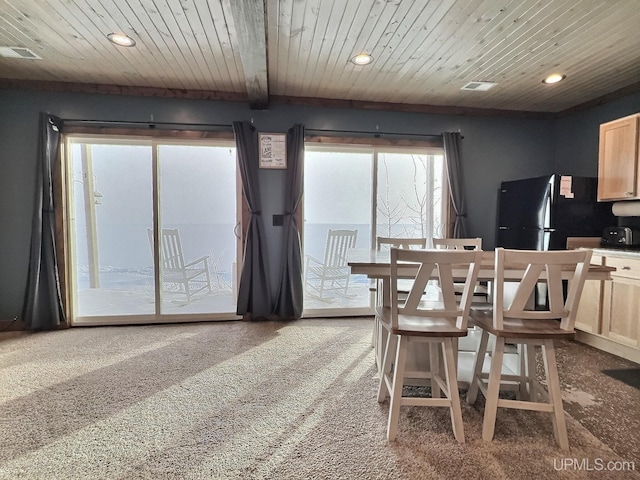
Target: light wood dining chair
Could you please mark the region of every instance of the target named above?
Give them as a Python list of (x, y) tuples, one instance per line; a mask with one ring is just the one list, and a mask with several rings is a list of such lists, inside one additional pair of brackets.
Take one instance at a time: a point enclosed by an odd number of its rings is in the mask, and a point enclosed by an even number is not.
[[(390, 237), (376, 236), (376, 248), (379, 252), (384, 249), (389, 249), (393, 247), (411, 249), (425, 249), (427, 245), (427, 239), (423, 237), (414, 238), (404, 237)], [(376, 366), (381, 369), (382, 358), (382, 348), (386, 340), (385, 332), (381, 327), (377, 319), (374, 319), (374, 328), (372, 334), (372, 345), (374, 349)], [(382, 300), (379, 296), (383, 291), (381, 280), (377, 279), (370, 287), (370, 291), (376, 292), (376, 302), (381, 302)], [(411, 281), (404, 279), (399, 281), (398, 289), (402, 294), (407, 294), (411, 286)]]
[[(416, 238), (400, 237), (384, 237), (378, 236), (376, 242), (377, 250), (379, 251), (385, 248), (391, 249), (392, 247), (408, 249), (425, 249), (427, 246), (427, 239), (423, 237)], [(400, 279), (398, 283), (398, 291), (407, 294), (411, 286), (411, 280)], [(379, 285), (373, 288), (379, 289)]]
[[(565, 450), (569, 448), (554, 346), (554, 341), (573, 337), (577, 308), (589, 266), (591, 250), (532, 251), (497, 248), (495, 252), (495, 279), (493, 309), (471, 310), (471, 321), (483, 331), (475, 360), (473, 376), (467, 395), (467, 403), (474, 404), (479, 389), (486, 398), (483, 423), (483, 439), (489, 441), (493, 439), (498, 408), (510, 408), (548, 412), (552, 414), (554, 436), (558, 445)], [(518, 345), (525, 361), (525, 370), (514, 375), (503, 370), (503, 358), (506, 343)], [(547, 308), (539, 305), (532, 309), (530, 300), (539, 281), (547, 284)], [(536, 377), (536, 350), (539, 346), (541, 350), (547, 389), (543, 387)], [(500, 390), (509, 383), (518, 383), (518, 399), (500, 398)], [(505, 278), (505, 269), (520, 272), (519, 278)], [(490, 334), (495, 340), (489, 357), (487, 346)], [(483, 374), (483, 363), (490, 358), (490, 371)], [(568, 279), (566, 297), (563, 285), (563, 278)], [(505, 284), (510, 284), (511, 293), (505, 295)]]
[(453, 249), (473, 249), (482, 250), (482, 238), (476, 237), (472, 237), (470, 238), (432, 238), (432, 243), (434, 248)]
[[(432, 238), (432, 243), (435, 249), (450, 249), (457, 250), (461, 249), (482, 250), (482, 238), (476, 237), (470, 238)], [(488, 288), (486, 285), (481, 285), (479, 282), (474, 289), (474, 302), (486, 303), (489, 297)]]
[(427, 244), (427, 239), (423, 237), (419, 238), (395, 237), (386, 237), (378, 236), (376, 239), (376, 244), (377, 250), (380, 250), (386, 246), (390, 248), (392, 247), (412, 249), (425, 249)]
[[(482, 252), (461, 250), (452, 251), (414, 250), (391, 248), (391, 303), (389, 307), (377, 306), (376, 316), (388, 334), (385, 347), (378, 391), (378, 401), (383, 402), (390, 397), (387, 437), (389, 441), (395, 440), (401, 406), (407, 405), (449, 407), (454, 435), (458, 442), (464, 443), (464, 433), (458, 389), (454, 344), (452, 340), (467, 335), (467, 322), (473, 289), (478, 275)], [(407, 354), (410, 345), (418, 342), (426, 343), (429, 348), (429, 372), (410, 372), (406, 370)], [(430, 379), (431, 397), (413, 397), (402, 394), (406, 378), (421, 378)], [(415, 265), (416, 271), (409, 295), (403, 296), (398, 294), (398, 263)], [(464, 271), (465, 287), (462, 295), (455, 295), (453, 268)], [(439, 289), (434, 295), (427, 285), (432, 278), (436, 279)]]
[[(431, 240), (434, 248), (454, 250), (465, 249), (482, 250), (482, 238), (478, 237), (470, 237), (468, 238), (432, 238)], [(466, 365), (470, 365), (475, 357), (475, 353), (479, 339), (479, 333), (472, 324), (469, 328), (469, 335), (456, 343), (457, 357)], [(473, 292), (472, 307), (480, 308), (484, 306), (490, 307), (489, 298), (489, 286), (488, 282), (477, 282)], [(464, 285), (456, 284), (456, 292), (460, 294)]]

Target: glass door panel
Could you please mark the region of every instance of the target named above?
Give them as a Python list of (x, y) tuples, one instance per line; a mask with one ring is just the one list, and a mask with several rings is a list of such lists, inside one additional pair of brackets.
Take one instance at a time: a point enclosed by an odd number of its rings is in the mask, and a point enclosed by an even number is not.
[(356, 231), (355, 247), (369, 249), (371, 240), (372, 170), (372, 151), (344, 150), (339, 151), (317, 148), (306, 148), (304, 162), (304, 221), (303, 246), (304, 314), (338, 315), (367, 313), (371, 311), (371, 296), (368, 279), (362, 275), (351, 275), (347, 265), (339, 265), (331, 258), (332, 248), (327, 248), (330, 230), (345, 230)]
[(348, 281), (340, 277), (343, 271), (333, 265), (330, 253), (334, 251), (329, 239), (333, 230), (357, 230), (356, 248), (375, 248), (377, 236), (390, 237), (426, 238), (429, 246), (431, 237), (442, 237), (446, 233), (445, 217), (444, 164), (441, 150), (412, 149), (402, 148), (386, 150), (370, 147), (328, 146), (306, 146), (305, 151), (304, 180), (304, 229), (303, 233), (304, 267), (304, 315), (354, 315), (371, 313), (373, 304), (372, 282), (363, 276), (348, 275)]
[(389, 237), (426, 238), (430, 246), (430, 238), (443, 236), (445, 226), (443, 220), (443, 156), (412, 153), (378, 152), (377, 160), (376, 236)]
[[(214, 146), (172, 145), (158, 145), (159, 185), (159, 216), (163, 242), (161, 269), (161, 314), (235, 312), (236, 237), (234, 231), (236, 220), (236, 164), (234, 148)], [(168, 256), (182, 254), (182, 264), (168, 262)], [(174, 246), (182, 251), (174, 251), (170, 243), (172, 239), (178, 239)]]
[(155, 314), (154, 285), (154, 273), (147, 228), (151, 221), (153, 212), (152, 193), (152, 145), (108, 144), (84, 142), (71, 142), (68, 149), (72, 177), (68, 182), (72, 191), (70, 206), (72, 232), (71, 241), (72, 250), (73, 310), (75, 317), (150, 315)]

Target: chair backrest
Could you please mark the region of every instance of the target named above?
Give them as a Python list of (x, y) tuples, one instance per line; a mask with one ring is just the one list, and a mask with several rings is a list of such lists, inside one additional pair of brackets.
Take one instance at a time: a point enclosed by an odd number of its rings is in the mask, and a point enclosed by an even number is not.
[[(184, 268), (184, 261), (180, 238), (179, 229), (162, 229), (160, 254), (163, 270), (176, 269), (180, 270)], [(153, 244), (154, 242), (152, 229), (148, 229), (149, 238), (153, 251)]]
[(347, 265), (347, 251), (351, 248), (355, 248), (358, 230), (335, 230), (329, 229), (327, 235), (327, 239), (325, 247), (324, 264), (325, 267), (343, 267)]
[(418, 249), (426, 249), (427, 238), (417, 238), (395, 237), (384, 237), (378, 236), (376, 239), (376, 247), (378, 251), (382, 249), (383, 246), (402, 248), (410, 249), (414, 247)]
[(435, 249), (452, 249), (456, 250), (460, 249), (477, 250), (482, 250), (482, 238), (476, 237), (478, 238), (432, 238), (432, 242)]
[[(398, 327), (398, 314), (427, 317), (443, 317), (455, 319), (457, 328), (466, 329), (473, 292), (477, 279), (483, 251), (477, 250), (419, 250), (401, 249), (394, 247), (391, 250), (391, 281), (390, 292), (398, 292), (398, 265), (414, 264), (417, 268), (409, 294), (405, 296), (397, 294), (391, 294), (391, 309), (392, 327)], [(454, 279), (460, 282), (460, 278), (464, 278), (464, 288), (461, 296), (456, 294), (456, 283)], [(431, 299), (433, 289), (427, 288), (427, 283), (434, 279), (437, 283), (437, 295)], [(406, 278), (406, 274), (402, 274), (401, 278)]]
[[(495, 257), (494, 316), (493, 315), (494, 328), (503, 329), (503, 318), (518, 318), (524, 321), (531, 319), (560, 319), (560, 328), (569, 331), (573, 330), (578, 305), (588, 271), (592, 252), (591, 250), (577, 250), (539, 251), (496, 248)], [(545, 305), (536, 305), (535, 310), (529, 307), (534, 290), (539, 282), (546, 282), (548, 299)], [(509, 284), (510, 294), (504, 295), (505, 283)], [(563, 280), (568, 280), (566, 294), (563, 284)], [(505, 279), (505, 269), (511, 273)]]

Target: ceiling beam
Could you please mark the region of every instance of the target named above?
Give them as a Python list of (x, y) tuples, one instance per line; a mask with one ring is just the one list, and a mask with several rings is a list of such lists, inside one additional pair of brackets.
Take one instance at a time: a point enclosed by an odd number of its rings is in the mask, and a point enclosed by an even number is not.
[(243, 67), (248, 98), (252, 109), (267, 109), (269, 101), (267, 59), (266, 30), (265, 20), (266, 14), (263, 0), (230, 0), (228, 4), (231, 10), (236, 37), (240, 48), (239, 52)]

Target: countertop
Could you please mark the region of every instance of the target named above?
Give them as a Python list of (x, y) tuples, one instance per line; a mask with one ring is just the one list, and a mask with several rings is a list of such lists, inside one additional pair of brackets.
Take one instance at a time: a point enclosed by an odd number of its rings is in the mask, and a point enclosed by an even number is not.
[(640, 248), (592, 248), (594, 254), (604, 256), (629, 257), (640, 258)]

